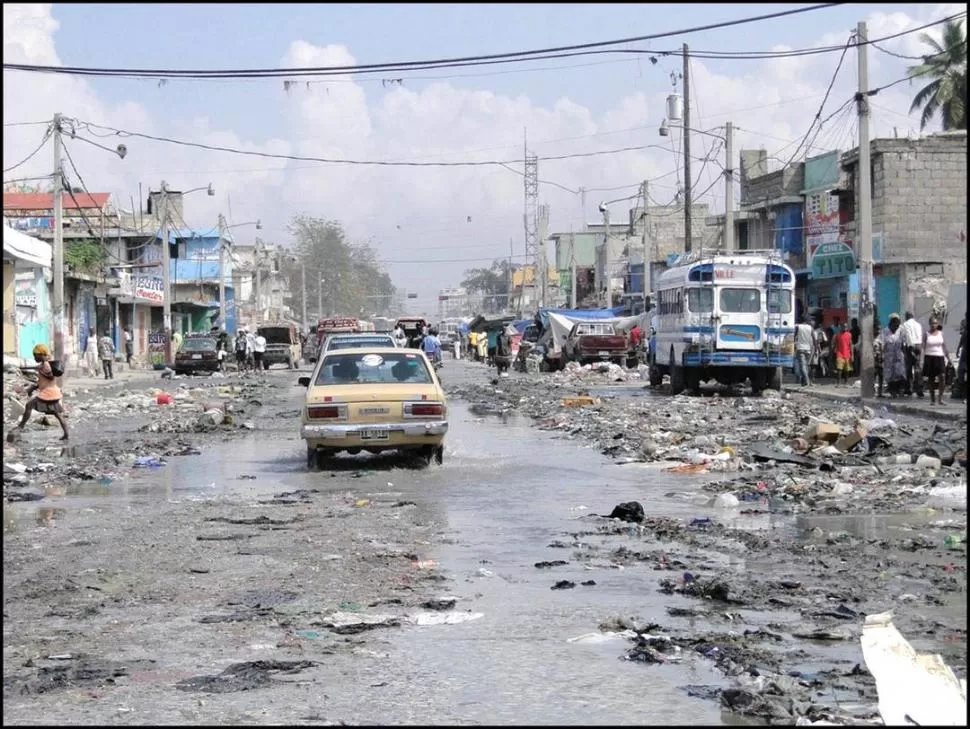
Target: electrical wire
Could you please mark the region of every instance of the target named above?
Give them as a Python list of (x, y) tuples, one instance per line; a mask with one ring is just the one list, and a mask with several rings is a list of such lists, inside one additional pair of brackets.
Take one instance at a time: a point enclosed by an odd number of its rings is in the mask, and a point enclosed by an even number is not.
[[(884, 48), (878, 45), (876, 41), (868, 41), (873, 47), (883, 53), (901, 59), (919, 61), (925, 63), (939, 56), (947, 55), (948, 51), (941, 52), (922, 56), (914, 56), (901, 54)], [(954, 46), (954, 50), (961, 46), (965, 46), (967, 41), (965, 39)]]
[(45, 125), (49, 125), (52, 123), (48, 120), (42, 120), (44, 121), (21, 122), (9, 122), (3, 123), (4, 128), (5, 127), (36, 126)]
[(35, 156), (43, 147), (52, 134), (53, 129), (53, 125), (50, 124), (45, 132), (41, 141), (37, 147), (29, 154), (24, 159), (10, 167), (3, 169), (4, 174), (5, 173), (9, 172), (23, 165)]
[(13, 184), (21, 182), (34, 181), (38, 180), (51, 179), (54, 175), (48, 174), (49, 175), (44, 175), (11, 179), (9, 180), (4, 180), (2, 184), (6, 185), (9, 184)]
[(677, 30), (619, 39), (524, 51), (430, 60), (296, 69), (266, 69), (208, 70), (140, 69), (52, 66), (29, 64), (3, 64), (5, 69), (26, 71), (84, 75), (114, 75), (162, 77), (199, 77), (210, 78), (247, 77), (271, 75), (292, 76), (307, 74), (322, 75), (326, 73), (359, 73), (418, 67), (448, 67), (462, 63), (478, 63), (500, 61), (520, 61), (535, 57), (547, 57), (551, 54), (563, 54), (573, 51), (586, 51), (650, 40), (665, 38), (730, 27), (790, 16), (841, 5), (843, 3), (822, 3), (815, 5)]
[(817, 123), (819, 132), (824, 124), (819, 122), (832, 89), (837, 79), (847, 53), (856, 34), (852, 33), (844, 46), (838, 62), (822, 101), (807, 132), (791, 156), (788, 163), (783, 166), (787, 168), (798, 155), (807, 142)]

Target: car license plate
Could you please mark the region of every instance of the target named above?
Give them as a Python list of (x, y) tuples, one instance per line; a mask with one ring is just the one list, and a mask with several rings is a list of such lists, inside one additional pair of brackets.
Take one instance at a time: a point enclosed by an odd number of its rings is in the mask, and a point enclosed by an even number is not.
[(385, 440), (389, 439), (389, 431), (385, 430), (377, 430), (369, 429), (360, 431), (360, 440)]
[(202, 355), (200, 354), (193, 354), (192, 357), (193, 360), (200, 360), (202, 359)]
[(607, 351), (600, 351), (599, 354), (600, 357), (607, 357), (609, 356), (609, 352)]

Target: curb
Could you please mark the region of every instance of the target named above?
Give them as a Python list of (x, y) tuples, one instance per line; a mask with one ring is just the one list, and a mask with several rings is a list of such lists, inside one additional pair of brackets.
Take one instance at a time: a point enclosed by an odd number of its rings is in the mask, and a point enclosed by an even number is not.
[(966, 411), (954, 412), (935, 410), (928, 406), (922, 406), (896, 402), (890, 399), (864, 399), (859, 395), (846, 395), (816, 391), (806, 388), (784, 386), (781, 390), (793, 394), (801, 394), (820, 399), (831, 401), (866, 405), (874, 409), (883, 408), (890, 412), (910, 415), (936, 421), (955, 423), (966, 418)]

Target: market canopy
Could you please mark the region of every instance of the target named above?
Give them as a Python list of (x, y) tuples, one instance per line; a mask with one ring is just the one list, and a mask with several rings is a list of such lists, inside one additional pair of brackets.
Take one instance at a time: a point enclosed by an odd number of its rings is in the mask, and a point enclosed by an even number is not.
[(53, 258), (52, 246), (44, 241), (16, 230), (4, 220), (3, 231), (3, 249), (5, 255), (40, 267), (51, 267)]

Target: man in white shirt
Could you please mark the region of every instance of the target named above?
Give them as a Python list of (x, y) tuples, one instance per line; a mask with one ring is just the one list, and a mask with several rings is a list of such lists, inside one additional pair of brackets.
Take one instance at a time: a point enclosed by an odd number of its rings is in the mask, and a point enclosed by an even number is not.
[(920, 354), (923, 338), (923, 328), (910, 312), (905, 312), (905, 322), (900, 326), (900, 333), (902, 338), (905, 358), (907, 379), (906, 386), (906, 396), (912, 396), (914, 389), (919, 399), (924, 397), (922, 377), (920, 369)]
[(806, 387), (811, 384), (809, 374), (811, 361), (815, 345), (815, 336), (811, 326), (803, 316), (801, 320), (795, 329), (795, 352), (794, 373), (801, 386)]
[(85, 362), (86, 368), (90, 377), (98, 377), (100, 373), (98, 338), (93, 327), (89, 329), (89, 333), (86, 340), (85, 352)]
[(267, 342), (264, 336), (263, 336), (257, 332), (256, 336), (254, 338), (254, 349), (253, 353), (256, 372), (260, 372), (264, 369), (263, 358), (266, 351)]

